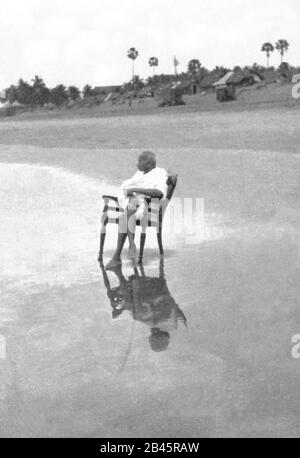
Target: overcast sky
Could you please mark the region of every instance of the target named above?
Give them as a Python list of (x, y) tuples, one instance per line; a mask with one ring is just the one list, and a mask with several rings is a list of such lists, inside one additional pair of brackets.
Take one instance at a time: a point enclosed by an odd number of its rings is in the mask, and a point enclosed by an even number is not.
[[(230, 67), (237, 65), (247, 65), (256, 62), (265, 64), (265, 55), (259, 51), (263, 42), (286, 38), (291, 44), (286, 60), (295, 65), (300, 65), (300, 4), (299, 0), (191, 0), (0, 0), (0, 89), (17, 82), (20, 77), (28, 81), (36, 74), (42, 76), (49, 87), (61, 83), (67, 85), (74, 84), (80, 87), (87, 83), (94, 85), (119, 84), (131, 78), (131, 63), (125, 54), (130, 47), (136, 47), (140, 53), (135, 63), (137, 74), (145, 78), (152, 72), (148, 65), (148, 58), (156, 55), (159, 59), (159, 73), (173, 73), (173, 56), (176, 55), (180, 63), (179, 71), (185, 71), (189, 60), (197, 57), (203, 65), (209, 68), (219, 65)], [(280, 63), (277, 51), (270, 60), (273, 65)]]

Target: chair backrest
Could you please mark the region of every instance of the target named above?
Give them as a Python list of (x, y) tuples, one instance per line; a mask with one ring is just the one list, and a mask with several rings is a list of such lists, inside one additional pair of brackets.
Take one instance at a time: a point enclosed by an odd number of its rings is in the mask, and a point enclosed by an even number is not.
[(168, 175), (167, 184), (167, 192), (166, 197), (168, 201), (170, 201), (174, 193), (177, 183), (178, 175), (176, 174), (170, 174)]
[[(157, 199), (146, 198), (148, 205), (148, 214), (158, 215), (158, 220), (156, 221), (150, 220), (150, 226), (161, 225), (167, 207), (174, 193), (176, 187), (178, 176), (177, 174), (168, 174), (167, 182), (167, 189), (166, 198), (160, 200), (160, 206), (158, 210), (157, 205)], [(139, 225), (138, 221), (136, 225)]]

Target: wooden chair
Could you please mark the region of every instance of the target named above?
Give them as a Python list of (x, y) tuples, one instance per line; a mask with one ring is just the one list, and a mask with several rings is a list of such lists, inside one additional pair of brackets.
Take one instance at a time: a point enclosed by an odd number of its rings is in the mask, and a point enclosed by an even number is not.
[[(146, 239), (146, 235), (147, 227), (156, 227), (157, 233), (157, 239), (160, 255), (162, 256), (164, 252), (162, 241), (162, 226), (164, 214), (168, 204), (173, 196), (177, 182), (177, 175), (169, 175), (167, 181), (167, 190), (166, 199), (154, 199), (146, 198), (147, 208), (145, 215), (141, 221), (137, 221), (137, 226), (141, 226), (142, 229), (140, 241), (139, 262), (141, 264), (143, 257), (144, 247)], [(106, 227), (108, 223), (119, 224), (119, 217), (115, 213), (119, 214), (125, 212), (120, 206), (116, 196), (103, 195), (104, 202), (104, 206), (101, 219), (100, 245), (98, 261), (101, 263), (103, 260), (103, 255), (106, 232)]]

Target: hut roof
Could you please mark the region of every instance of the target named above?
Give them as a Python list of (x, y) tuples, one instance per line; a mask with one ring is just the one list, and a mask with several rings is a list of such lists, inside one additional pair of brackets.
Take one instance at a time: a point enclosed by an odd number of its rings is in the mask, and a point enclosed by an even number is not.
[(230, 84), (237, 85), (242, 83), (245, 81), (250, 80), (254, 83), (255, 82), (260, 82), (264, 79), (261, 75), (254, 71), (247, 69), (243, 70), (237, 71), (236, 72), (232, 71), (230, 71), (228, 73), (215, 83), (212, 85), (216, 87), (227, 85)]
[(211, 85), (215, 86), (213, 87), (222, 86), (228, 84), (230, 79), (233, 76), (234, 72), (232, 71), (228, 71), (221, 79)]
[(236, 72), (234, 72), (232, 76), (230, 78), (228, 82), (232, 84), (239, 84), (248, 79), (258, 83), (262, 81), (263, 77), (259, 74), (252, 70), (246, 69)]

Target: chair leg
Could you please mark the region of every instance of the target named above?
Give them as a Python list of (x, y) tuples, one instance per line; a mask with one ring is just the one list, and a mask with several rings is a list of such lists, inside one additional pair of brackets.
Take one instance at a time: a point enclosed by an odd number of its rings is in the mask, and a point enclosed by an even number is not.
[(103, 258), (104, 245), (106, 236), (106, 232), (104, 232), (100, 234), (100, 246), (98, 260), (100, 262), (102, 262)]
[(103, 264), (100, 265), (100, 266), (103, 278), (104, 283), (108, 294), (112, 291), (111, 290), (109, 279), (107, 273), (104, 268)]
[(139, 260), (139, 264), (142, 264), (144, 248), (146, 239), (146, 232), (142, 232), (140, 238), (140, 243)]
[(103, 215), (102, 219), (102, 223), (100, 235), (100, 245), (98, 258), (98, 262), (100, 262), (100, 264), (103, 260), (103, 256), (104, 246), (106, 235), (106, 228), (108, 221), (108, 220), (107, 216)]
[(165, 275), (164, 274), (164, 260), (162, 259), (160, 259), (159, 266), (159, 277), (160, 279), (164, 279)]
[(159, 218), (157, 234), (157, 238), (159, 249), (160, 254), (162, 257), (164, 253), (162, 241), (162, 226), (163, 214), (162, 207), (160, 207), (159, 214)]
[(140, 263), (140, 267), (141, 277), (144, 278), (145, 278), (146, 274), (145, 276), (145, 271), (142, 263)]
[(157, 238), (159, 249), (160, 254), (162, 257), (164, 253), (162, 241), (162, 230), (161, 227), (157, 233)]

